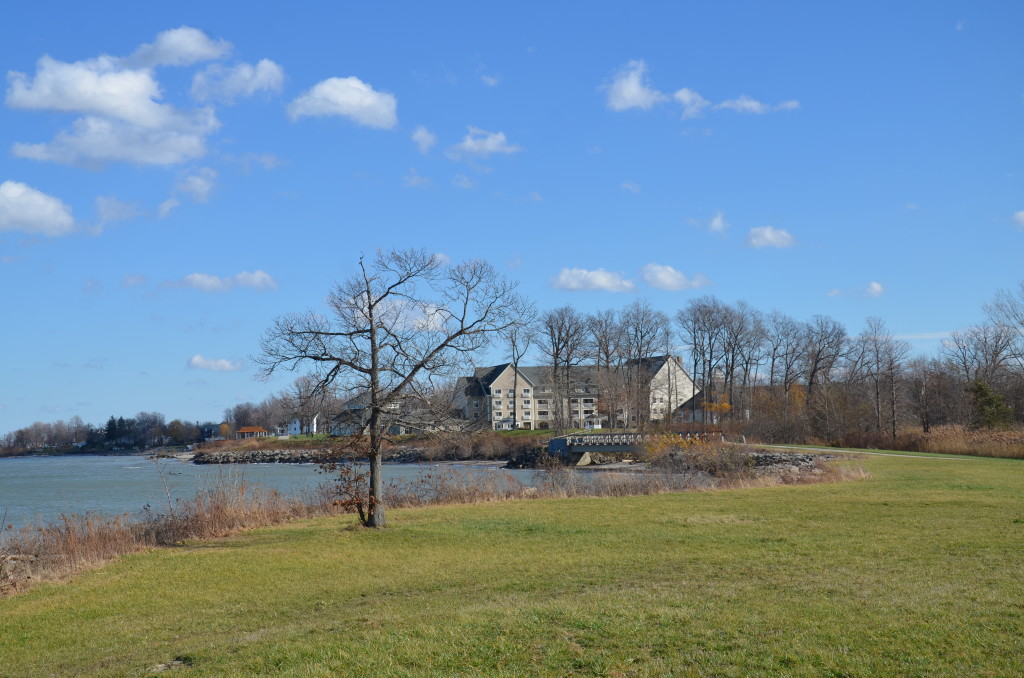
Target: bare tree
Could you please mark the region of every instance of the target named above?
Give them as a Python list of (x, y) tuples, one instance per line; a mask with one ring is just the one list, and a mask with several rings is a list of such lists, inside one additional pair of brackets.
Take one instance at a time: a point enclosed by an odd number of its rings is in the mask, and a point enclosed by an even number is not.
[(544, 313), (540, 321), (540, 331), (543, 337), (540, 343), (540, 349), (546, 358), (551, 370), (554, 406), (554, 420), (557, 429), (564, 430), (567, 426), (570, 401), (573, 391), (573, 368), (581, 364), (589, 354), (589, 341), (586, 318), (571, 306), (564, 306)]
[(618, 314), (613, 310), (607, 309), (588, 316), (587, 323), (596, 371), (595, 377), (600, 393), (598, 412), (602, 411), (607, 418), (609, 426), (615, 427), (618, 410), (623, 409), (624, 391), (619, 368), (622, 361), (623, 335), (621, 326), (618, 320)]
[(620, 316), (620, 324), (622, 335), (622, 352), (625, 359), (622, 368), (626, 396), (627, 422), (635, 422), (636, 426), (643, 428), (651, 418), (649, 386), (650, 382), (646, 360), (665, 348), (668, 343), (669, 319), (664, 313), (656, 310), (644, 299), (632, 303), (623, 310)]
[(519, 324), (513, 325), (501, 333), (506, 344), (513, 369), (513, 384), (510, 402), (511, 408), (511, 416), (514, 428), (518, 428), (518, 402), (521, 398), (519, 386), (519, 366), (522, 359), (532, 348), (538, 337), (538, 329), (535, 324), (536, 312), (532, 304), (529, 308), (525, 309)]
[(406, 398), (414, 397), (437, 379), (453, 379), (472, 353), (485, 347), (494, 335), (518, 323), (526, 303), (516, 292), (517, 285), (496, 272), (491, 265), (478, 259), (451, 266), (423, 250), (398, 250), (379, 252), (372, 263), (360, 257), (357, 274), (338, 284), (329, 295), (330, 318), (312, 311), (279, 316), (261, 339), (261, 354), (255, 359), (265, 380), (280, 369), (294, 370), (308, 365), (320, 391), (335, 385), (366, 394), (368, 414), (360, 430), (369, 437), (370, 481), (367, 512), (363, 522), (371, 528), (385, 525), (381, 461), (387, 410)]

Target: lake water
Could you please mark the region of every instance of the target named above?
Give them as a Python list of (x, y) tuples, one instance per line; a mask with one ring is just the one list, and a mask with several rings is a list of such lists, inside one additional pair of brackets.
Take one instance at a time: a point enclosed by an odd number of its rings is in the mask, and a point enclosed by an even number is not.
[[(242, 478), (248, 484), (259, 484), (290, 496), (297, 496), (330, 479), (314, 464), (246, 464), (200, 465), (173, 459), (151, 460), (144, 456), (75, 456), (0, 458), (0, 519), (17, 529), (28, 523), (38, 524), (56, 519), (62, 514), (93, 512), (107, 514), (139, 513), (147, 504), (156, 512), (165, 512), (169, 500), (193, 498), (198, 490), (211, 487), (221, 478)], [(423, 472), (438, 467), (427, 464), (384, 464), (384, 479), (413, 479)], [(457, 469), (483, 473), (495, 472), (494, 465), (458, 464)], [(523, 483), (533, 484), (533, 471), (514, 470), (508, 471)]]

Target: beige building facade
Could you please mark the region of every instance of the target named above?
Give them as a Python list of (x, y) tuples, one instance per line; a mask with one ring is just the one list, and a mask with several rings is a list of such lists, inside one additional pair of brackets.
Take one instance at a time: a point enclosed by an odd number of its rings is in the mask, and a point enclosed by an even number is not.
[(510, 363), (477, 369), (472, 376), (461, 377), (457, 386), (454, 406), (459, 416), (479, 426), (498, 430), (558, 428), (560, 423), (567, 428), (635, 428), (653, 422), (671, 419), (698, 391), (677, 356), (654, 356), (609, 369), (587, 366), (572, 367), (567, 375), (562, 371), (556, 376), (550, 367), (519, 367), (518, 371)]

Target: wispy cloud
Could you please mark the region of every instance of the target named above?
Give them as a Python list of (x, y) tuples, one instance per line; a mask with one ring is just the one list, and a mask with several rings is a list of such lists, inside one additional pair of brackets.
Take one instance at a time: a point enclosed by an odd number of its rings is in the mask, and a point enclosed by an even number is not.
[(480, 78), (485, 85), (489, 87), (496, 87), (502, 80), (501, 76), (495, 75), (481, 75)]
[(261, 291), (277, 290), (277, 284), (274, 278), (266, 272), (261, 270), (251, 272), (245, 271), (229, 277), (224, 277), (203, 273), (193, 273), (187, 275), (179, 281), (167, 283), (166, 286), (191, 288), (210, 293), (222, 293), (234, 288), (249, 288)]
[(630, 292), (635, 290), (635, 284), (631, 281), (623, 278), (621, 274), (607, 271), (602, 268), (591, 270), (579, 268), (563, 268), (559, 274), (553, 281), (553, 286), (558, 289), (571, 290), (598, 290), (616, 292)]
[(432, 180), (428, 177), (419, 174), (416, 168), (410, 168), (410, 172), (402, 179), (404, 186), (412, 188), (425, 188), (432, 185)]
[(460, 173), (455, 175), (452, 180), (452, 184), (457, 187), (466, 190), (474, 190), (477, 184), (468, 176)]
[(145, 275), (141, 274), (130, 274), (124, 276), (122, 280), (122, 287), (129, 289), (145, 285), (147, 279)]
[(866, 296), (873, 298), (877, 298), (883, 295), (884, 291), (884, 286), (880, 283), (876, 281), (871, 281), (865, 290)]
[(730, 226), (729, 222), (727, 221), (723, 212), (718, 210), (708, 224), (708, 227), (711, 232), (718, 233), (724, 233)]
[(1024, 228), (1024, 210), (1014, 213), (1013, 218), (1014, 223), (1018, 226)]
[(183, 176), (176, 184), (176, 190), (180, 193), (187, 195), (196, 202), (207, 202), (216, 184), (218, 173), (211, 168), (204, 167)]
[(746, 95), (742, 95), (735, 99), (723, 101), (715, 106), (716, 109), (730, 109), (740, 113), (760, 115), (777, 111), (785, 111), (798, 109), (800, 105), (798, 100), (790, 100), (784, 101), (774, 106), (756, 100)]
[(634, 194), (638, 194), (642, 191), (640, 185), (630, 181), (623, 181), (620, 185), (622, 189)]
[(644, 266), (642, 270), (642, 276), (645, 282), (652, 287), (665, 290), (679, 290), (700, 288), (710, 285), (711, 281), (702, 274), (697, 274), (691, 278), (671, 266), (651, 263)]
[(187, 362), (187, 366), (190, 368), (208, 371), (223, 372), (240, 371), (243, 367), (242, 361), (223, 358), (216, 359), (212, 358), (207, 358), (200, 354), (194, 354)]
[(521, 147), (509, 142), (504, 132), (491, 132), (476, 127), (470, 126), (467, 134), (462, 141), (449, 148), (448, 153), (449, 157), (456, 160), (469, 156), (485, 157), (494, 154), (513, 154), (522, 151)]
[(706, 109), (710, 106), (710, 102), (705, 99), (696, 92), (687, 88), (682, 88), (674, 93), (673, 97), (681, 104), (683, 108), (682, 119), (689, 119), (701, 116)]
[(770, 226), (752, 228), (748, 233), (747, 238), (748, 245), (758, 249), (769, 247), (774, 248), (787, 248), (791, 246), (795, 243), (794, 237), (787, 231), (783, 229), (776, 229)]
[(96, 211), (100, 226), (110, 223), (129, 220), (139, 216), (143, 213), (139, 208), (138, 204), (123, 202), (114, 197), (102, 196), (96, 197)]
[(420, 153), (425, 154), (437, 143), (437, 137), (424, 126), (420, 125), (415, 128), (411, 138), (416, 145)]
[(211, 64), (194, 76), (191, 88), (191, 96), (198, 101), (218, 101), (229, 104), (242, 97), (248, 97), (260, 92), (276, 93), (281, 91), (284, 81), (284, 71), (282, 67), (269, 59), (262, 59), (257, 64), (241, 63), (228, 67), (221, 64)]

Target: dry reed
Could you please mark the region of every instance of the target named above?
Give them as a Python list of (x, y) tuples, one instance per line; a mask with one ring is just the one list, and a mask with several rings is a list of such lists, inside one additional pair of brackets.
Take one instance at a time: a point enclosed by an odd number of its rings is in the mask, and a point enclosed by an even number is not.
[[(99, 566), (123, 555), (163, 546), (180, 545), (188, 541), (222, 537), (243, 529), (279, 524), (298, 518), (332, 515), (353, 510), (353, 497), (344, 494), (366, 491), (362, 476), (349, 465), (333, 483), (326, 483), (300, 497), (288, 497), (262, 486), (249, 484), (240, 476), (221, 474), (211, 487), (200, 490), (192, 500), (169, 500), (163, 509), (145, 508), (141, 517), (100, 515), (92, 513), (63, 515), (56, 521), (42, 526), (28, 526), (4, 537), (0, 544), (0, 595), (21, 592), (36, 582), (62, 580), (91, 567)], [(412, 480), (391, 482), (385, 489), (385, 504), (390, 507), (414, 507), (543, 498), (636, 496), (704, 489), (719, 489), (803, 482), (832, 482), (865, 477), (863, 470), (819, 464), (811, 472), (797, 474), (732, 474), (721, 478), (699, 470), (669, 472), (654, 470), (644, 472), (580, 471), (554, 464), (537, 472), (536, 487), (527, 486), (508, 473), (450, 469), (427, 472)]]

